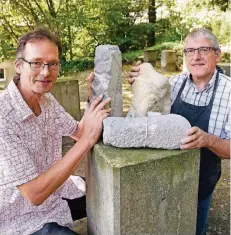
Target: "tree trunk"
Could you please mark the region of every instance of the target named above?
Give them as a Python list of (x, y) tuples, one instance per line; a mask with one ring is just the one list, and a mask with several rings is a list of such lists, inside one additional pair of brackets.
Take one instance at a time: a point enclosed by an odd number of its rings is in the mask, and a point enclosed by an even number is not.
[[(155, 25), (156, 21), (156, 13), (155, 0), (149, 0), (149, 6), (148, 13), (149, 23), (151, 23)], [(147, 46), (151, 46), (155, 45), (156, 38), (155, 37), (155, 28), (153, 27), (152, 31), (151, 29), (148, 35), (147, 42)]]
[[(71, 28), (69, 24), (67, 25), (68, 29), (68, 44), (70, 55), (70, 59), (72, 62), (73, 58), (72, 43), (72, 39)], [(69, 14), (69, 0), (66, 0), (66, 7), (67, 17)]]

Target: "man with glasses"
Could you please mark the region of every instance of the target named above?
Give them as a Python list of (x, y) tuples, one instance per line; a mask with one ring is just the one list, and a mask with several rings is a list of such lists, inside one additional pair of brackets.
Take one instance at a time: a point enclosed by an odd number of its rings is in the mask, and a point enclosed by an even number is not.
[[(171, 113), (182, 115), (189, 121), (192, 127), (188, 132), (187, 137), (183, 139), (181, 149), (189, 149), (200, 148), (200, 164), (199, 187), (197, 215), (197, 230), (196, 235), (202, 235), (206, 234), (206, 226), (209, 208), (215, 186), (221, 175), (221, 159), (226, 158), (230, 158), (230, 109), (229, 105), (230, 97), (230, 78), (220, 73), (216, 68), (216, 64), (220, 61), (221, 51), (216, 37), (211, 31), (202, 28), (191, 32), (185, 39), (184, 50), (186, 65), (189, 72), (181, 74), (170, 79), (172, 87), (172, 100)], [(132, 67), (129, 80), (130, 83), (134, 82), (135, 78), (139, 73), (139, 62), (136, 66)]]
[[(96, 99), (87, 107), (82, 120), (78, 123), (63, 109), (50, 92), (59, 74), (60, 60), (62, 49), (58, 38), (46, 30), (40, 29), (33, 32), (29, 32), (20, 39), (17, 47), (15, 67), (17, 74), (6, 89), (0, 96), (0, 213), (0, 234), (25, 235), (33, 234), (38, 235), (43, 234), (66, 235), (77, 234), (71, 230), (74, 220), (79, 219), (86, 216), (85, 193), (86, 189), (85, 182), (82, 178), (71, 174), (94, 145), (100, 137), (103, 119), (108, 116), (110, 109), (103, 109), (110, 99), (101, 102), (102, 95)], [(70, 136), (78, 142), (62, 157), (62, 136)], [(88, 79), (93, 80), (92, 73)]]

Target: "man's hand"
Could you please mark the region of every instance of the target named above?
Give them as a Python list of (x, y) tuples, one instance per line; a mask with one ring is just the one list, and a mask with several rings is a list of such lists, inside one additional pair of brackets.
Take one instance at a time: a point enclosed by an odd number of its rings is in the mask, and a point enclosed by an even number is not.
[(187, 132), (188, 136), (182, 139), (182, 144), (184, 144), (179, 147), (182, 149), (192, 149), (205, 147), (208, 148), (218, 156), (225, 159), (230, 159), (230, 140), (226, 139), (222, 139), (214, 135), (209, 134), (197, 127), (193, 127)]
[(139, 61), (135, 64), (136, 65), (131, 67), (131, 72), (130, 70), (129, 75), (128, 82), (132, 85), (136, 78), (137, 77), (139, 76), (139, 73), (141, 61)]
[(196, 148), (207, 147), (209, 146), (210, 136), (210, 135), (199, 128), (197, 127), (192, 127), (188, 132), (187, 134), (188, 136), (182, 139), (182, 144), (184, 145), (181, 145), (181, 149), (192, 149)]
[(103, 96), (101, 95), (100, 95), (93, 101), (89, 107), (87, 105), (84, 115), (82, 119), (82, 123), (83, 127), (81, 138), (82, 140), (82, 138), (88, 141), (93, 146), (98, 140), (101, 134), (102, 130), (102, 124), (104, 119), (108, 116), (111, 109), (104, 109), (104, 106), (109, 103), (111, 99), (109, 98), (106, 99), (102, 101)]

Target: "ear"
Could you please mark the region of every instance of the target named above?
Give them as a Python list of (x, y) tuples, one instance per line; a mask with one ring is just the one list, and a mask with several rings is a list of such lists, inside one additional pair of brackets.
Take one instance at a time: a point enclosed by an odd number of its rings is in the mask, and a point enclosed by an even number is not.
[(221, 59), (221, 51), (220, 50), (216, 50), (215, 53), (216, 58), (216, 62), (219, 63)]
[(15, 62), (15, 69), (17, 74), (21, 74), (21, 70), (22, 62), (20, 59), (16, 59)]

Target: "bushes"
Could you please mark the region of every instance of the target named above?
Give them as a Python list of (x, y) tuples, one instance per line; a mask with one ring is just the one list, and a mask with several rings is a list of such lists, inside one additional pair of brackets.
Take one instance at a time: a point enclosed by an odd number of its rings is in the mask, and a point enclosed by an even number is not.
[[(122, 60), (123, 64), (132, 64), (132, 63), (137, 61), (143, 59), (143, 54), (144, 50), (153, 50), (157, 51), (157, 60), (160, 60), (161, 56), (161, 51), (164, 50), (173, 50), (177, 51), (177, 54), (182, 54), (183, 57), (183, 47), (182, 43), (178, 42), (166, 42), (164, 43), (155, 45), (155, 46), (150, 47), (143, 50), (135, 50), (127, 52), (122, 54)], [(60, 75), (64, 75), (66, 76), (70, 74), (72, 74), (79, 71), (83, 71), (87, 69), (90, 69), (94, 67), (94, 58), (84, 58), (86, 59), (81, 59), (70, 61), (64, 61), (62, 62)]]
[[(153, 50), (157, 51), (157, 60), (160, 60), (161, 58), (161, 51), (164, 50), (168, 50), (183, 51), (183, 50), (183, 46), (181, 42), (163, 42), (165, 43), (158, 44), (147, 49), (149, 50)], [(182, 56), (183, 54), (183, 53), (182, 51)]]
[(87, 59), (82, 59), (70, 61), (63, 61), (61, 62), (61, 66), (60, 75), (67, 75), (75, 73), (81, 71), (85, 71), (83, 70), (89, 69), (94, 67), (94, 58), (85, 58)]

